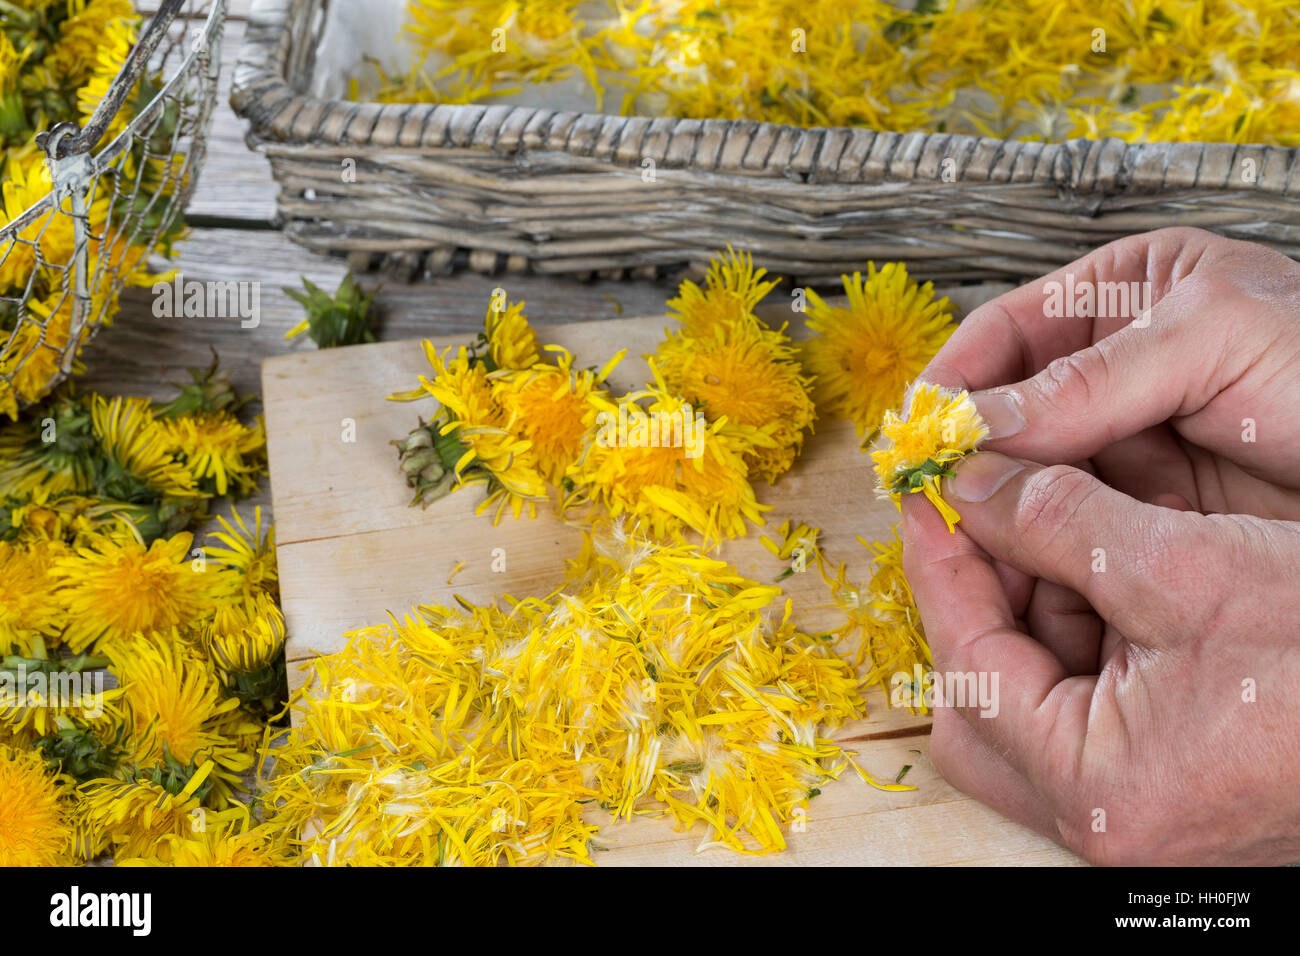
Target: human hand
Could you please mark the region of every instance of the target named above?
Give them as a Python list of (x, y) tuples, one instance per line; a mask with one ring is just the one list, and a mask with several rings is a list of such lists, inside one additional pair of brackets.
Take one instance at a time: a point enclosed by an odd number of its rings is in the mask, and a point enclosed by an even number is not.
[[(1193, 230), (1168, 230), (1122, 241), (974, 311), (921, 378), (971, 390), (994, 435), (944, 487), (963, 517), (954, 535), (921, 496), (904, 496), (904, 565), (930, 640), (937, 672), (996, 672), (1000, 694), (996, 717), (968, 708), (937, 707), (930, 754), (941, 773), (959, 788), (1099, 863), (1279, 863), (1300, 859), (1300, 621), (1300, 375), (1300, 267), (1276, 253)], [(1154, 294), (1149, 320), (1043, 317), (1044, 285), (1069, 273), (1080, 283), (1150, 281)]]

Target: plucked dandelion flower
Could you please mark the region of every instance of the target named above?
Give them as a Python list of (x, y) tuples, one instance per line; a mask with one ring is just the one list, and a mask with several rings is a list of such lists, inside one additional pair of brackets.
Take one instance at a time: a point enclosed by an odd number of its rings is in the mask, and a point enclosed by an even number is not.
[(666, 391), (661, 380), (655, 387), (603, 405), (601, 423), (568, 473), (571, 489), (561, 505), (564, 512), (596, 505), (615, 521), (626, 517), (656, 538), (676, 537), (685, 527), (695, 530), (709, 543), (746, 535), (746, 521), (762, 526), (762, 512), (769, 509), (756, 500), (744, 456), (773, 442), (768, 433), (722, 420), (710, 423), (686, 401)]
[(879, 269), (871, 262), (865, 281), (859, 273), (842, 278), (849, 301), (847, 307), (831, 307), (812, 290), (808, 291), (807, 325), (816, 334), (802, 345), (806, 368), (817, 378), (817, 402), (823, 409), (852, 421), (859, 437), (876, 428), (885, 412), (898, 408), (907, 385), (917, 377), (956, 328), (947, 299), (934, 300), (932, 283), (918, 284), (909, 277), (903, 263), (888, 263)]
[(14, 653), (27, 656), (32, 653), (34, 639), (56, 639), (65, 626), (66, 620), (61, 603), (56, 596), (54, 580), (51, 573), (54, 562), (64, 551), (63, 545), (52, 542), (38, 542), (27, 545), (16, 545), (0, 540), (0, 657)]
[(113, 655), (118, 645), (142, 633), (147, 635), (177, 627), (190, 627), (203, 618), (206, 605), (216, 596), (228, 592), (234, 582), (217, 569), (198, 570), (190, 559), (193, 537), (187, 531), (145, 546), (140, 539), (122, 530), (100, 535), (55, 560), (52, 574), (61, 592), (69, 623), (64, 639), (75, 654), (94, 648)]
[(881, 425), (881, 441), (871, 454), (876, 472), (878, 494), (900, 503), (902, 494), (921, 492), (936, 506), (952, 532), (961, 516), (941, 498), (939, 479), (953, 476), (952, 466), (963, 457), (975, 450), (987, 435), (988, 430), (967, 392), (954, 393), (934, 385), (919, 383), (914, 390), (908, 416), (905, 420), (893, 411), (887, 411)]
[(264, 591), (250, 596), (241, 596), (218, 607), (211, 621), (203, 629), (201, 643), (226, 687), (233, 695), (246, 702), (269, 701), (268, 710), (273, 708), (284, 677), (283, 650), (286, 632), (283, 614), (271, 596)]
[(421, 377), (421, 385), (427, 393), (438, 400), (442, 407), (436, 426), (437, 436), (446, 446), (446, 470), (454, 475), (457, 484), (487, 483), (489, 493), (480, 507), (483, 511), (494, 501), (499, 501), (497, 516), (508, 502), (517, 518), (526, 505), (533, 515), (536, 502), (546, 499), (546, 485), (530, 441), (511, 430), (512, 422), (497, 398), (484, 363), (471, 360), (470, 352), (463, 347), (454, 355), (439, 355), (430, 343), (425, 342), (425, 353), (434, 372), (433, 378)]
[(266, 473), (266, 443), (263, 425), (260, 418), (254, 426), (245, 425), (234, 415), (225, 411), (181, 415), (162, 421), (159, 425), (167, 451), (184, 463), (195, 484), (208, 493), (223, 496), (232, 491), (242, 496), (256, 493), (258, 486), (258, 477)]
[(65, 778), (50, 772), (38, 753), (0, 744), (0, 867), (34, 867), (67, 866), (76, 864), (75, 831), (71, 806), (71, 789)]
[(170, 846), (163, 840), (167, 835), (190, 836), (199, 828), (214, 826), (242, 815), (242, 808), (214, 812), (205, 805), (202, 795), (210, 786), (209, 779), (216, 766), (212, 761), (205, 761), (183, 779), (156, 780), (147, 775), (133, 775), (130, 779), (98, 778), (82, 784), (78, 789), (86, 842), (97, 850), (109, 850), (125, 859), (155, 856), (165, 861), (170, 861)]
[(102, 480), (102, 490), (111, 497), (126, 501), (138, 494), (142, 485), (158, 495), (184, 498), (201, 496), (190, 471), (172, 455), (169, 440), (148, 399), (96, 396), (92, 399), (91, 410), (94, 432), (99, 441), (109, 472)]
[(32, 640), (26, 653), (0, 662), (0, 726), (19, 737), (37, 740), (55, 732), (67, 720), (91, 721), (99, 729), (107, 728), (118, 719), (117, 701), (122, 696), (119, 688), (106, 688), (98, 671), (108, 663), (104, 658), (85, 656), (66, 658), (36, 635)]
[(293, 863), (292, 853), (282, 840), (277, 840), (267, 826), (249, 826), (246, 820), (221, 823), (206, 827), (200, 831), (183, 834), (167, 833), (162, 836), (159, 851), (144, 857), (114, 860), (116, 866), (189, 868), (193, 867), (238, 868), (281, 867)]

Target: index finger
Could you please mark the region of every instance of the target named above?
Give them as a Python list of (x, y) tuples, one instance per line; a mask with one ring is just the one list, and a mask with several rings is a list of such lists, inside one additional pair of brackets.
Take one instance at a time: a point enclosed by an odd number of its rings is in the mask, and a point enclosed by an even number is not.
[(1094, 305), (1099, 302), (1101, 283), (1150, 283), (1137, 286), (1145, 307), (1153, 306), (1177, 279), (1191, 270), (1216, 236), (1196, 229), (1168, 229), (1118, 239), (1042, 278), (997, 297), (970, 312), (920, 376), (921, 380), (953, 389), (982, 390), (1025, 380), (1059, 358), (1079, 351), (1116, 332), (1138, 316), (1130, 294), (1128, 314), (1101, 316), (1049, 317), (1045, 305), (1053, 295), (1070, 311), (1077, 311), (1072, 293), (1091, 285)]

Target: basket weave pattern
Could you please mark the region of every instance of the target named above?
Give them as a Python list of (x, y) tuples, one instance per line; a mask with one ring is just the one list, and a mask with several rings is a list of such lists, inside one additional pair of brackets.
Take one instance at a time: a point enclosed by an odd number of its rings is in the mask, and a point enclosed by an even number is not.
[[(1192, 225), (1268, 244), (1300, 259), (1300, 150), (1265, 146), (1079, 139), (1057, 144), (928, 133), (901, 134), (849, 128), (799, 128), (758, 122), (631, 117), (496, 105), (373, 104), (305, 97), (329, 0), (255, 0), (231, 102), (251, 123), (250, 142), (268, 156), (281, 190), (277, 205), (288, 235), (314, 250), (347, 254), (363, 265), (380, 255), (397, 268), (443, 271), (466, 259), (472, 268), (591, 275), (645, 274), (702, 262), (727, 242), (740, 243), (762, 265), (812, 283), (827, 282), (871, 259), (906, 259), (917, 273), (936, 280), (1018, 277), (1049, 271), (1116, 237), (1163, 226)], [(339, 175), (346, 159), (356, 163), (354, 178)]]

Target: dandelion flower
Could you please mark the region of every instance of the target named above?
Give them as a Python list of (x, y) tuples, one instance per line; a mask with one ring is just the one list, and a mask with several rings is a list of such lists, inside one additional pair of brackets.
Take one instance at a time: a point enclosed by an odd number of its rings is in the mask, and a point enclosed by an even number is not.
[(881, 425), (882, 440), (871, 456), (876, 470), (878, 494), (900, 503), (902, 494), (921, 492), (936, 506), (952, 532), (961, 516), (941, 498), (939, 479), (953, 476), (952, 465), (977, 448), (989, 432), (967, 392), (954, 393), (933, 385), (921, 383), (914, 390), (907, 420), (892, 411), (887, 411)]
[(159, 425), (166, 449), (184, 463), (195, 484), (211, 494), (225, 495), (232, 489), (241, 496), (257, 492), (257, 477), (265, 473), (265, 434), (260, 420), (253, 426), (246, 426), (228, 411), (180, 415), (163, 421)]
[(160, 850), (145, 857), (115, 860), (116, 866), (249, 868), (286, 866), (291, 862), (291, 854), (283, 842), (274, 839), (268, 827), (249, 827), (246, 819), (241, 822), (219, 823), (188, 834), (165, 833), (160, 840)]
[(185, 777), (183, 783), (178, 780), (156, 780), (147, 775), (136, 776), (131, 779), (97, 778), (82, 784), (78, 789), (87, 843), (97, 848), (109, 849), (125, 859), (153, 856), (170, 861), (170, 846), (163, 840), (168, 835), (187, 836), (202, 828), (218, 825), (224, 820), (233, 819), (239, 809), (218, 812), (207, 809), (201, 796), (209, 786), (209, 778), (216, 766), (208, 760)]
[(244, 595), (252, 598), (259, 590), (278, 600), (279, 588), (274, 525), (268, 525), (263, 531), (263, 518), (260, 506), (254, 509), (254, 526), (250, 529), (238, 511), (232, 508), (233, 525), (220, 515), (216, 518), (223, 530), (210, 534), (225, 547), (205, 547), (209, 558), (241, 575)]
[[(430, 427), (430, 443), (438, 453), (441, 472), (453, 475), (457, 486), (480, 482), (488, 484), (488, 495), (479, 509), (485, 509), (493, 500), (499, 500), (498, 514), (508, 502), (517, 518), (526, 505), (533, 514), (536, 502), (546, 498), (546, 485), (530, 441), (510, 430), (511, 421), (493, 389), (485, 364), (472, 360), (467, 349), (461, 348), (454, 357), (439, 355), (430, 343), (425, 342), (425, 352), (435, 375), (431, 378), (421, 377), (422, 388), (442, 405), (439, 416)], [(451, 485), (442, 485), (441, 494), (450, 489)]]
[[(641, 524), (644, 533), (660, 538), (679, 535), (684, 526), (692, 529), (712, 543), (746, 534), (746, 520), (761, 526), (764, 507), (756, 501), (744, 455), (772, 441), (765, 433), (723, 421), (709, 423), (684, 400), (667, 392), (660, 381), (657, 387), (623, 398), (619, 404), (605, 403), (603, 422), (569, 472), (572, 490), (563, 503), (566, 510), (596, 503), (613, 519), (627, 517)], [(625, 437), (615, 423), (627, 420)]]
[(138, 766), (146, 768), (165, 765), (171, 759), (183, 767), (213, 761), (213, 783), (217, 788), (251, 766), (251, 756), (239, 752), (228, 734), (245, 730), (237, 713), (239, 700), (222, 696), (220, 683), (213, 666), (174, 637), (172, 642), (128, 641), (115, 648), (112, 669), (123, 685), (122, 703), (132, 751), (131, 760)]
[(25, 546), (17, 546), (0, 540), (0, 657), (14, 653), (26, 656), (32, 654), (34, 637), (53, 638), (60, 634), (66, 622), (61, 603), (56, 597), (51, 571), (54, 561), (64, 550), (61, 545), (50, 542), (40, 542)]
[(754, 267), (752, 257), (746, 253), (736, 253), (729, 245), (726, 253), (715, 256), (711, 261), (704, 288), (689, 280), (683, 282), (677, 297), (668, 301), (670, 312), (681, 324), (686, 334), (692, 338), (712, 339), (736, 326), (745, 324), (750, 320), (757, 305), (778, 282), (763, 280), (767, 270)]
[(802, 449), (805, 430), (811, 428), (816, 411), (809, 394), (810, 381), (794, 358), (794, 352), (785, 336), (760, 328), (757, 321), (737, 321), (712, 335), (669, 334), (655, 354), (655, 362), (668, 389), (703, 411), (710, 421), (725, 419), (738, 424), (766, 430), (772, 442), (745, 454), (753, 475), (772, 483), (789, 469)]
[(598, 413), (598, 407), (594, 399), (606, 395), (601, 385), (626, 353), (622, 352), (597, 372), (572, 370), (573, 355), (559, 348), (556, 367), (536, 365), (529, 370), (498, 373), (492, 376), (492, 384), (511, 430), (529, 442), (540, 472), (549, 484), (560, 485), (569, 466), (578, 458)]
[(903, 263), (888, 263), (878, 270), (872, 262), (865, 282), (859, 272), (842, 280), (849, 299), (848, 307), (831, 307), (812, 290), (808, 292), (807, 326), (816, 334), (802, 346), (806, 367), (817, 378), (818, 404), (828, 411), (852, 421), (859, 437), (877, 426), (885, 412), (898, 408), (907, 385), (917, 377), (956, 328), (946, 299), (934, 300), (932, 283), (921, 285), (910, 279)]
[(74, 841), (75, 834), (70, 807), (71, 790), (65, 779), (51, 773), (38, 753), (0, 745), (0, 867), (68, 866), (75, 864)]
[(202, 631), (202, 644), (226, 687), (235, 696), (246, 703), (264, 702), (267, 710), (273, 710), (284, 681), (284, 664), (282, 652), (285, 639), (285, 621), (282, 613), (268, 593), (258, 592), (250, 597), (242, 596), (218, 607), (212, 620)]
[(197, 497), (201, 495), (189, 470), (171, 454), (170, 442), (147, 399), (115, 397), (111, 399), (96, 395), (91, 404), (93, 429), (107, 462), (108, 473), (102, 478), (99, 489), (105, 496), (125, 501), (133, 500), (144, 488), (158, 496)]
[(148, 634), (180, 626), (189, 626), (204, 616), (204, 608), (214, 595), (227, 592), (233, 582), (216, 570), (199, 571), (190, 560), (192, 534), (182, 532), (169, 539), (158, 539), (147, 547), (136, 537), (120, 531), (96, 536), (91, 542), (56, 559), (52, 573), (60, 589), (70, 622), (64, 640), (76, 654), (95, 647), (112, 655), (117, 645), (139, 633)]

